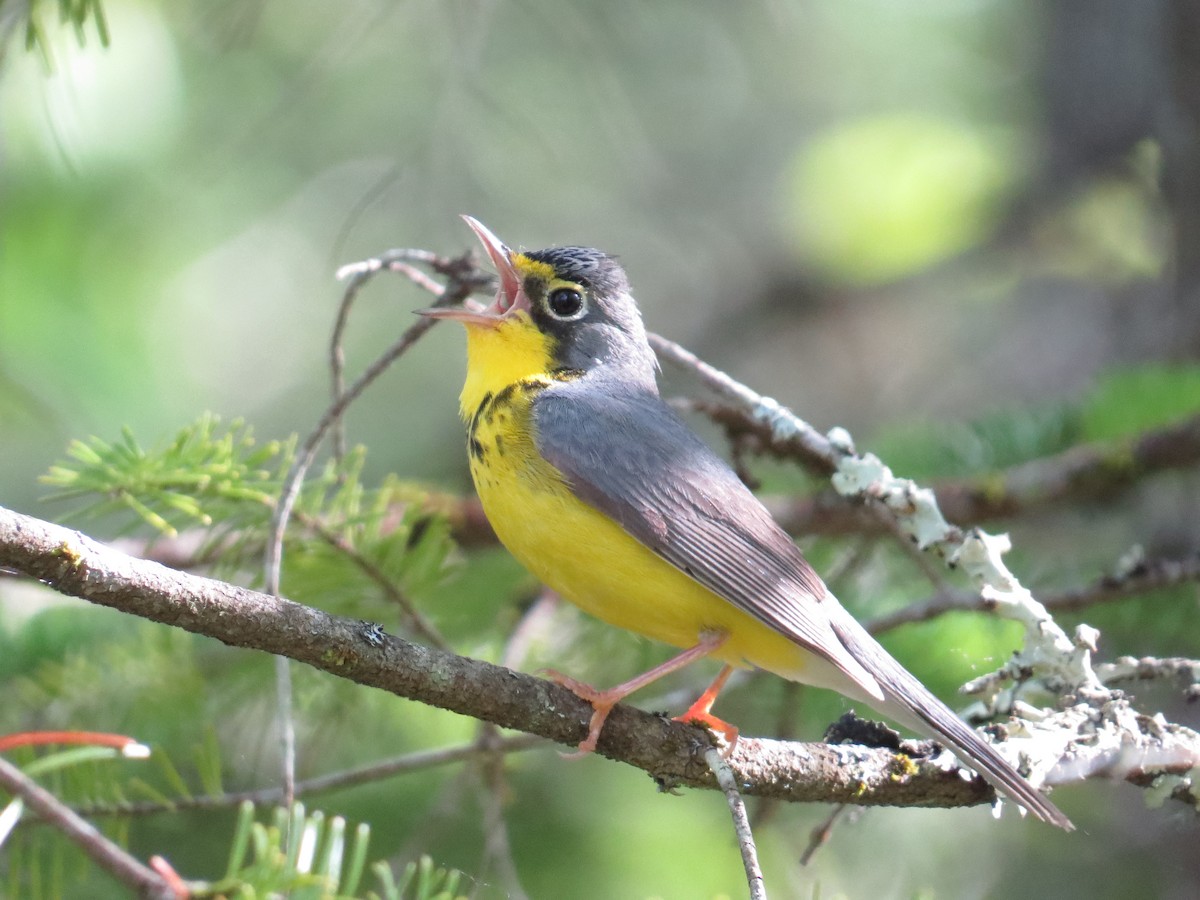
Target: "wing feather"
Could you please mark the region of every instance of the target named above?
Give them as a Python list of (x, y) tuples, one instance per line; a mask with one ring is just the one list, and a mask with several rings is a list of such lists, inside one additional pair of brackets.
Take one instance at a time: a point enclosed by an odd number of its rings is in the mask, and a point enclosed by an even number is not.
[(534, 402), (538, 449), (565, 477), (576, 495), (620, 523), (626, 531), (718, 595), (834, 665), (877, 702), (880, 709), (921, 732), (937, 734), (1017, 802), (1044, 820), (1068, 829), (1072, 824), (995, 750), (901, 666), (839, 605), (792, 541), (722, 459), (715, 455), (657, 395), (644, 389), (598, 390), (584, 379), (543, 391)]
[(883, 700), (883, 695), (873, 676), (843, 647), (822, 605), (836, 602), (790, 538), (724, 462), (658, 396), (643, 389), (599, 390), (586, 379), (554, 386), (538, 394), (533, 404), (538, 447), (542, 456), (561, 473), (577, 496), (618, 522), (627, 532), (710, 590), (837, 667), (870, 696)]

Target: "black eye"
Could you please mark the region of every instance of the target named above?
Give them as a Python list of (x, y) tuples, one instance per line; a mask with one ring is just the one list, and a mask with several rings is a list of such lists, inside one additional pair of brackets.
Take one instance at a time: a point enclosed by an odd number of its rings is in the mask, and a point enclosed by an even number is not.
[(560, 319), (571, 319), (578, 318), (586, 306), (582, 293), (577, 289), (561, 287), (554, 290), (549, 293), (546, 300), (547, 307), (551, 314)]

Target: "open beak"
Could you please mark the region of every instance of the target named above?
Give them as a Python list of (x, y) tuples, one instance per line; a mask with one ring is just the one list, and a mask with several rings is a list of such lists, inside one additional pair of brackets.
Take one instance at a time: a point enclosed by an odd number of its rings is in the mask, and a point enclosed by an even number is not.
[(500, 283), (499, 290), (491, 305), (485, 307), (477, 303), (460, 307), (437, 307), (418, 310), (417, 314), (433, 318), (454, 320), (470, 324), (496, 326), (504, 317), (518, 309), (529, 309), (529, 301), (521, 286), (521, 278), (512, 261), (513, 253), (506, 245), (479, 221), (464, 214), (463, 219), (479, 238), (498, 274)]

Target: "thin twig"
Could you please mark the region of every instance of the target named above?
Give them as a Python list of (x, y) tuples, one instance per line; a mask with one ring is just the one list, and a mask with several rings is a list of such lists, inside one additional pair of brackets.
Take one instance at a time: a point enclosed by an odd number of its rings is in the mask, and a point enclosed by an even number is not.
[(832, 830), (839, 819), (845, 814), (849, 807), (844, 804), (834, 805), (830, 812), (810, 833), (808, 844), (798, 860), (802, 866), (808, 866), (818, 850), (827, 844), (832, 834)]
[[(1181, 559), (1162, 559), (1141, 561), (1119, 573), (1106, 575), (1085, 586), (1045, 595), (1041, 601), (1047, 609), (1057, 612), (1075, 611), (1097, 605), (1124, 600), (1134, 596), (1187, 583), (1200, 582), (1200, 556)], [(874, 618), (863, 624), (871, 633), (878, 634), (907, 624), (931, 620), (950, 611), (988, 611), (994, 607), (976, 591), (950, 589), (946, 588), (927, 599)]]
[(399, 608), (404, 615), (408, 627), (417, 635), (434, 646), (447, 651), (451, 646), (431, 622), (424, 617), (405, 593), (375, 564), (360, 553), (349, 543), (313, 517), (297, 511), (294, 516), (305, 526), (312, 529), (320, 538), (347, 558), (380, 588), (388, 599)]
[[(315, 460), (318, 449), (329, 430), (339, 422), (346, 408), (397, 359), (435, 324), (435, 320), (424, 318), (408, 328), (394, 344), (370, 365), (353, 385), (334, 399), (304, 442), (285, 479), (272, 520), (264, 561), (266, 592), (275, 596), (279, 594), (284, 533), (307, 472)], [(290, 807), (295, 789), (295, 741), (291, 707), (290, 673), (286, 661), (276, 660), (276, 673), (278, 714), (281, 730), (284, 793)], [(446, 264), (446, 274), (451, 277), (447, 286), (433, 285), (438, 295), (435, 305), (461, 303), (475, 288), (480, 279), (469, 257), (456, 263), (452, 261)], [(373, 266), (369, 260), (358, 269), (343, 269), (342, 273), (349, 271), (352, 283), (347, 292), (354, 292), (384, 265)]]
[(1097, 665), (1097, 674), (1106, 685), (1135, 681), (1162, 680), (1175, 680), (1185, 685), (1185, 694), (1190, 702), (1200, 698), (1200, 660), (1174, 657), (1170, 658), (1148, 657), (1138, 658), (1123, 656), (1110, 663)]
[(0, 757), (0, 785), (15, 797), (20, 797), (28, 808), (61, 832), (66, 838), (76, 845), (99, 866), (141, 897), (157, 900), (180, 900), (180, 896), (165, 879), (110, 840), (91, 824), (27, 776), (13, 764)]
[[(296, 797), (304, 797), (381, 781), (388, 778), (472, 759), (480, 753), (478, 741), (451, 747), (413, 752), (352, 769), (296, 782)], [(74, 807), (75, 811), (84, 816), (140, 816), (185, 810), (212, 810), (233, 808), (248, 801), (258, 806), (282, 804), (283, 790), (279, 785), (252, 790), (181, 798), (165, 802), (151, 801), (94, 804)], [(531, 735), (524, 734), (502, 738), (488, 749), (489, 754), (502, 755), (524, 751), (545, 745), (544, 739)]]
[(786, 413), (775, 401), (760, 395), (704, 361), (678, 344), (652, 332), (647, 337), (657, 356), (691, 373), (712, 390), (739, 405), (753, 421), (769, 429), (773, 439), (790, 448), (793, 453), (804, 458), (820, 473), (828, 474), (836, 469), (838, 454), (828, 439), (802, 420), (788, 416), (786, 435), (777, 428), (780, 414)]
[[(300, 491), (304, 478), (315, 459), (318, 450), (329, 430), (340, 418), (351, 403), (435, 324), (435, 319), (421, 319), (408, 328), (395, 343), (369, 365), (353, 384), (326, 408), (319, 420), (302, 444), (284, 481), (273, 517), (270, 538), (267, 543), (265, 565), (267, 593), (278, 594), (283, 534)], [(463, 275), (462, 279), (452, 277), (449, 286), (442, 291), (434, 305), (451, 305), (459, 303), (474, 290), (475, 284)]]
[(1091, 668), (1091, 648), (1087, 641), (1073, 641), (1007, 566), (1002, 558), (1012, 548), (1007, 535), (991, 535), (978, 528), (962, 529), (947, 521), (932, 490), (897, 475), (874, 454), (857, 452), (851, 435), (844, 428), (831, 429), (828, 435), (821, 435), (811, 425), (769, 397), (765, 397), (704, 362), (675, 343), (653, 334), (649, 339), (657, 354), (689, 370), (702, 382), (743, 409), (752, 420), (769, 429), (770, 441), (783, 443), (825, 469), (835, 490), (844, 496), (856, 498), (887, 512), (899, 529), (921, 549), (935, 552), (950, 568), (958, 567), (978, 584), (982, 595), (994, 604), (995, 613), (1024, 625), (1024, 645), (994, 674), (972, 681), (967, 689), (986, 696), (985, 703), (1001, 709), (1011, 705), (1013, 684), (1036, 678), (1052, 693), (1105, 692)]
[[(418, 270), (406, 264), (412, 262), (434, 265), (441, 261), (437, 255), (429, 251), (416, 249), (396, 249), (385, 252), (374, 258), (340, 267), (335, 277), (347, 283), (341, 299), (330, 341), (330, 364), (332, 388), (332, 402), (337, 403), (345, 391), (344, 374), (345, 357), (343, 341), (351, 310), (361, 288), (380, 271), (402, 271), (416, 282), (420, 275), (422, 287), (429, 290), (428, 279)], [(333, 453), (335, 458), (341, 459), (347, 451), (343, 420), (339, 419), (333, 429)], [(441, 290), (439, 286), (430, 293), (440, 294)]]
[(497, 726), (485, 723), (481, 727), (477, 745), (483, 753), (480, 763), (484, 841), (484, 847), (481, 873), (486, 874), (490, 868), (494, 867), (503, 886), (505, 896), (514, 900), (528, 900), (528, 896), (520, 882), (512, 852), (504, 811), (509, 791), (506, 775), (505, 754), (493, 752), (502, 740)]
[(276, 717), (280, 730), (281, 773), (282, 779), (283, 804), (285, 808), (291, 808), (295, 801), (296, 759), (296, 742), (295, 721), (292, 711), (292, 683), (290, 669), (290, 660), (285, 656), (275, 656), (274, 663), (277, 713)]
[[(495, 866), (507, 897), (528, 898), (521, 884), (512, 852), (504, 810), (509, 794), (505, 756), (494, 751), (501, 743), (500, 733), (494, 724), (481, 723), (476, 744), (480, 751), (481, 806), (483, 814), (484, 848), (481, 872), (486, 874), (490, 866)], [(534, 604), (527, 609), (508, 637), (501, 658), (502, 665), (512, 669), (520, 669), (524, 664), (534, 635), (553, 613), (558, 603), (557, 595), (548, 590), (542, 590)]]
[(705, 752), (705, 759), (727, 800), (739, 846), (746, 876), (751, 900), (766, 900), (765, 882), (758, 860), (757, 850), (746, 809), (734, 773), (719, 748), (712, 747)]

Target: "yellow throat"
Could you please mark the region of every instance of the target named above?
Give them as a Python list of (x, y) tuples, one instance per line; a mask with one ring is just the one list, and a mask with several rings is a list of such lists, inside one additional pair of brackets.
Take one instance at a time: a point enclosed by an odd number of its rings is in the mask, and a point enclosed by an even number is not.
[(488, 394), (495, 396), (508, 387), (531, 378), (547, 378), (554, 365), (552, 340), (537, 329), (527, 313), (519, 312), (493, 326), (466, 323), (468, 360), (466, 379), (460, 397), (460, 414), (466, 423), (470, 421)]

